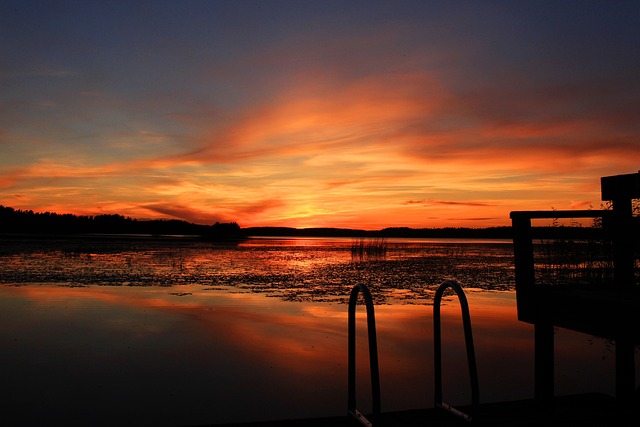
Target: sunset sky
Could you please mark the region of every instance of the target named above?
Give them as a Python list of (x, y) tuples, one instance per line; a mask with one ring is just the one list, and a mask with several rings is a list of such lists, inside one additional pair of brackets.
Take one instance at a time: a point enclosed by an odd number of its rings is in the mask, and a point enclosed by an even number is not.
[(640, 1), (395, 1), (302, 0), (172, 1), (47, 1), (5, 0), (0, 3), (0, 205), (26, 210), (93, 215), (115, 213), (138, 219), (173, 218), (204, 224), (235, 221), (241, 226), (334, 227), (373, 229), (396, 226), (423, 227), (480, 227), (510, 225), (510, 210), (600, 208), (600, 177), (637, 172), (640, 167)]

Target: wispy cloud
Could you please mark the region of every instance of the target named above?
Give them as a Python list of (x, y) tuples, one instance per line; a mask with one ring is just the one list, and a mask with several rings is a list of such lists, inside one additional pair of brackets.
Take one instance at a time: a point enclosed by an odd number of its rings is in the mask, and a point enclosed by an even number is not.
[(470, 202), (448, 201), (424, 200), (410, 200), (404, 203), (411, 205), (423, 205), (427, 206), (436, 205), (448, 205), (457, 206), (478, 207), (495, 206), (495, 204), (486, 203), (478, 202)]

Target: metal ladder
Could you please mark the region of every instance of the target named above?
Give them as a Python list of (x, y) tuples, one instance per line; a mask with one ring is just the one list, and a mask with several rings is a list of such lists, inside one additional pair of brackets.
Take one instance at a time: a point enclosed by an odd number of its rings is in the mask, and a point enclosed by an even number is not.
[[(440, 285), (435, 294), (433, 311), (434, 337), (435, 396), (435, 406), (443, 409), (469, 422), (477, 417), (477, 409), (479, 405), (479, 386), (469, 310), (466, 296), (461, 286), (456, 281), (448, 280)], [(375, 317), (373, 302), (371, 294), (367, 286), (362, 283), (353, 287), (349, 298), (348, 319), (348, 415), (366, 426), (372, 427), (380, 422), (381, 412), (380, 386)], [(442, 396), (442, 356), (440, 307), (443, 294), (449, 287), (456, 292), (461, 306), (469, 373), (471, 385), (471, 413), (467, 414), (444, 402)], [(372, 394), (372, 412), (370, 420), (356, 408), (356, 321), (355, 317), (357, 300), (361, 291), (366, 307)]]
[[(374, 308), (371, 294), (367, 286), (360, 284), (353, 287), (350, 295), (348, 313), (348, 414), (365, 426), (370, 427), (379, 422), (381, 410), (380, 400), (380, 388), (377, 345)], [(371, 420), (367, 419), (356, 407), (356, 342), (355, 338), (356, 328), (356, 321), (355, 316), (357, 299), (360, 292), (362, 293), (366, 307), (371, 379), (372, 397), (372, 409)]]
[[(468, 304), (465, 293), (460, 285), (456, 282), (451, 280), (447, 280), (440, 285), (435, 294), (433, 313), (434, 335), (435, 399), (435, 406), (443, 409), (469, 422), (477, 415), (477, 409), (479, 405), (479, 387), (474, 346)], [(449, 288), (453, 289), (457, 294), (461, 307), (469, 372), (471, 387), (471, 410), (469, 415), (448, 404), (443, 401), (442, 384), (442, 358), (441, 327), (440, 306), (443, 294)]]

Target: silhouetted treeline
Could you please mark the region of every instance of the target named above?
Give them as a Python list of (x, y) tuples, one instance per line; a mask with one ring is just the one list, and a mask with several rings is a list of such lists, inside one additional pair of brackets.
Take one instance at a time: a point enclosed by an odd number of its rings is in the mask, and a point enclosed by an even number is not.
[[(512, 226), (500, 226), (498, 227), (476, 228), (455, 227), (435, 228), (424, 228), (392, 227), (379, 230), (367, 230), (336, 228), (307, 228), (273, 227), (251, 227), (243, 229), (244, 233), (248, 236), (323, 237), (347, 237), (360, 238), (364, 237), (379, 238), (449, 238), (494, 239), (513, 239)], [(536, 239), (599, 239), (606, 238), (604, 230), (599, 226), (570, 226), (561, 225), (557, 226), (532, 226), (532, 237)], [(629, 231), (638, 234), (640, 223), (636, 218), (635, 227)]]
[(422, 228), (396, 227), (386, 228), (379, 230), (367, 230), (336, 228), (301, 228), (301, 229), (285, 227), (251, 227), (243, 229), (246, 235), (251, 236), (278, 236), (301, 237), (351, 237), (358, 238), (362, 237), (385, 238), (437, 238), (512, 238), (511, 226), (504, 226), (502, 227), (492, 227), (475, 229), (471, 228)]
[(212, 225), (202, 225), (179, 220), (138, 220), (116, 214), (108, 214), (92, 216), (81, 216), (70, 214), (60, 214), (48, 212), (40, 213), (30, 211), (18, 210), (0, 205), (0, 233), (23, 234), (135, 234), (162, 235), (186, 235), (201, 236), (208, 239), (239, 238), (243, 237), (242, 231), (237, 223), (216, 223)]
[[(360, 238), (364, 237), (385, 238), (487, 238), (513, 239), (512, 226), (477, 228), (451, 227), (441, 228), (424, 228), (392, 227), (379, 230), (368, 230), (337, 228), (254, 227), (242, 228), (235, 222), (209, 225), (196, 224), (178, 220), (138, 220), (116, 214), (89, 216), (82, 216), (46, 212), (40, 213), (18, 210), (0, 205), (0, 233), (25, 234), (134, 234), (157, 235), (190, 235), (212, 240), (244, 238), (250, 236), (317, 237), (347, 237)], [(532, 227), (533, 238), (602, 238), (603, 231), (601, 227), (561, 226)], [(634, 216), (634, 227), (630, 232), (638, 234), (640, 218)]]

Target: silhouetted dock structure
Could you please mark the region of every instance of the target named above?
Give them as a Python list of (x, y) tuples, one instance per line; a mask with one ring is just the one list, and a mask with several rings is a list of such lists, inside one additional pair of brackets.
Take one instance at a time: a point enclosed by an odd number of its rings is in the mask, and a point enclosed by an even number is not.
[[(553, 410), (544, 410), (538, 407), (534, 400), (523, 400), (481, 404), (479, 416), (472, 421), (463, 420), (437, 408), (431, 408), (381, 413), (378, 425), (386, 427), (450, 427), (475, 425), (497, 427), (551, 427), (570, 426), (574, 427), (599, 426), (624, 426), (635, 425), (637, 414), (631, 409), (619, 409), (614, 398), (600, 394), (581, 394), (583, 395), (560, 396), (555, 399)], [(229, 424), (215, 424), (216, 427), (351, 427), (362, 426), (362, 423), (349, 416), (326, 417)], [(470, 409), (462, 406), (462, 410)]]
[[(535, 397), (542, 402), (551, 403), (554, 395), (553, 381), (554, 375), (554, 346), (553, 327), (557, 326), (615, 341), (616, 367), (616, 398), (621, 401), (631, 401), (635, 393), (635, 346), (640, 344), (640, 288), (635, 265), (639, 239), (637, 218), (633, 216), (632, 199), (640, 198), (640, 173), (612, 176), (601, 178), (602, 200), (612, 202), (612, 210), (556, 211), (519, 211), (511, 213), (514, 235), (514, 249), (518, 319), (534, 325), (535, 343)], [(601, 244), (608, 248), (613, 271), (612, 277), (596, 283), (577, 280), (567, 283), (558, 283), (537, 279), (536, 274), (531, 219), (546, 219), (550, 218), (601, 218), (602, 229), (599, 237)], [(572, 237), (578, 239), (584, 237), (578, 234)], [(593, 238), (591, 233), (586, 239)]]
[[(513, 232), (516, 292), (518, 320), (534, 325), (535, 357), (535, 390), (533, 399), (493, 403), (480, 403), (471, 324), (466, 298), (462, 289), (456, 282), (448, 281), (440, 286), (434, 299), (434, 358), (435, 400), (433, 408), (381, 413), (375, 317), (371, 294), (365, 285), (355, 285), (350, 296), (348, 324), (349, 370), (347, 412), (346, 416), (218, 425), (239, 427), (346, 426), (362, 425), (375, 427), (452, 426), (473, 424), (499, 427), (636, 425), (640, 405), (640, 395), (635, 383), (635, 347), (640, 344), (640, 281), (637, 262), (640, 237), (638, 217), (633, 214), (632, 200), (640, 198), (640, 173), (601, 177), (602, 200), (610, 202), (613, 209), (556, 211), (515, 211), (511, 213)], [(594, 393), (565, 396), (554, 396), (554, 326), (612, 340), (615, 344), (616, 396)], [(567, 245), (597, 239), (603, 257), (594, 264), (596, 269), (602, 270), (596, 281), (574, 274), (567, 280), (559, 280), (553, 275), (541, 275), (535, 257), (540, 254), (540, 245), (535, 245), (536, 234), (531, 220), (562, 219), (592, 219), (601, 227), (571, 227), (570, 241), (564, 241)], [(471, 403), (454, 408), (443, 401), (441, 386), (439, 306), (442, 295), (449, 287), (455, 291), (461, 304), (471, 390)], [(357, 408), (355, 397), (355, 319), (356, 301), (360, 293), (363, 297), (366, 309), (371, 377), (372, 413), (364, 415)], [(571, 269), (566, 265), (558, 265), (560, 269)]]

